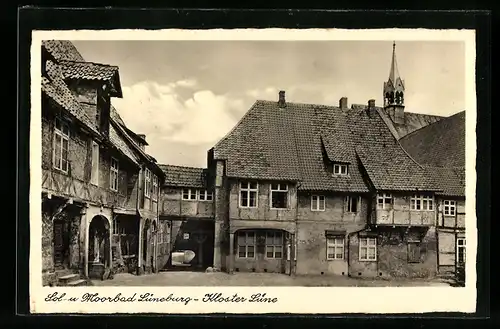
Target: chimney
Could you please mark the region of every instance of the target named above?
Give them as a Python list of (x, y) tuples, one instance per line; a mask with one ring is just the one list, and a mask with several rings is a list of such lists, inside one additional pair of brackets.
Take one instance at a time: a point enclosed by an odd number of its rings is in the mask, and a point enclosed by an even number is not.
[(371, 108), (369, 109), (375, 108), (375, 101), (374, 99), (370, 99), (368, 102), (368, 108)]
[(347, 97), (342, 97), (341, 99), (340, 97), (339, 103), (339, 107), (342, 109), (347, 109), (348, 107), (348, 101)]
[[(146, 141), (146, 135), (144, 134), (137, 134), (137, 136), (141, 138), (145, 141)], [(140, 148), (144, 151), (145, 151), (145, 144), (141, 143), (139, 143)]]
[(285, 95), (285, 91), (279, 91), (279, 98), (278, 105), (281, 109), (282, 108), (286, 107)]

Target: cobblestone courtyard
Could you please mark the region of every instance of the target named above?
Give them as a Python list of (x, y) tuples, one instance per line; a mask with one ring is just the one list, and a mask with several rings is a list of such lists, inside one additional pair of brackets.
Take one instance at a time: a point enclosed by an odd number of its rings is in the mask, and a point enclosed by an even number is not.
[(102, 281), (96, 280), (92, 281), (94, 286), (337, 286), (341, 287), (356, 286), (361, 287), (402, 286), (449, 286), (449, 283), (442, 280), (394, 280), (389, 281), (385, 280), (378, 280), (360, 279), (341, 276), (290, 276), (281, 274), (263, 273), (237, 273), (232, 275), (220, 272), (216, 273), (192, 272), (181, 271), (179, 272), (162, 272), (155, 274), (138, 276), (126, 273), (116, 274), (113, 280)]

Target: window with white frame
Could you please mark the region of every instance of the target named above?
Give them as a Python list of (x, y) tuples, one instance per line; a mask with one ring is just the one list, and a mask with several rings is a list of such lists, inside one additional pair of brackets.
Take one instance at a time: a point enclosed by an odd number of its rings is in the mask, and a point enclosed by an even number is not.
[(344, 202), (345, 212), (351, 213), (355, 213), (359, 212), (360, 208), (361, 198), (360, 196), (346, 196)]
[(271, 208), (276, 209), (281, 209), (288, 208), (288, 185), (286, 184), (281, 183), (279, 184), (271, 184), (271, 199), (270, 197), (271, 204)]
[(255, 253), (256, 237), (255, 232), (251, 231), (241, 231), (237, 233), (237, 236), (238, 258), (253, 258), (255, 257)]
[(389, 193), (380, 193), (378, 194), (377, 195), (377, 208), (380, 209), (392, 209), (393, 205), (393, 199), (391, 194)]
[(243, 208), (253, 208), (257, 207), (258, 189), (258, 184), (255, 182), (240, 182), (239, 201), (239, 206)]
[(415, 194), (411, 196), (410, 205), (411, 210), (420, 210), (424, 211), (426, 210), (430, 211), (434, 209), (434, 200), (433, 196), (429, 195), (425, 195)]
[(327, 236), (327, 259), (330, 260), (340, 260), (344, 259), (344, 237), (340, 236)]
[(456, 201), (452, 200), (444, 200), (444, 208), (443, 210), (444, 216), (455, 216), (456, 212)]
[(68, 157), (69, 141), (70, 133), (68, 124), (64, 123), (61, 119), (57, 118), (55, 120), (54, 134), (53, 147), (53, 164), (54, 168), (58, 169), (64, 172), (68, 172), (69, 162)]
[(118, 183), (119, 169), (119, 165), (118, 160), (112, 157), (111, 159), (110, 174), (110, 189), (114, 191), (117, 191), (118, 189)]
[(325, 209), (325, 196), (323, 195), (312, 195), (311, 198), (311, 210), (314, 211), (324, 211)]
[(333, 167), (333, 174), (336, 175), (348, 175), (348, 165), (346, 164), (334, 164)]
[(197, 200), (197, 191), (194, 189), (185, 188), (184, 190), (183, 188), (182, 199), (185, 200), (193, 200), (191, 201)]
[(207, 190), (199, 190), (199, 200), (202, 201), (212, 201), (213, 197), (213, 193)]
[(92, 163), (91, 164), (91, 181), (90, 179), (91, 184), (98, 185), (99, 171), (99, 144), (98, 144), (94, 141), (92, 141), (92, 155), (91, 159)]
[(466, 257), (466, 242), (465, 238), (458, 238), (457, 241), (457, 262), (462, 264), (465, 263)]
[(144, 193), (146, 197), (150, 197), (151, 195), (151, 172), (147, 167), (145, 170)]
[(155, 201), (157, 201), (158, 195), (158, 177), (155, 175), (153, 175), (152, 180), (152, 199)]
[(266, 242), (265, 240), (266, 248), (266, 258), (273, 258), (278, 259), (282, 258), (283, 250), (283, 236), (282, 232), (267, 232), (266, 235)]
[(377, 248), (377, 238), (375, 237), (360, 237), (359, 240), (359, 257), (360, 261), (375, 261), (377, 257), (376, 258)]

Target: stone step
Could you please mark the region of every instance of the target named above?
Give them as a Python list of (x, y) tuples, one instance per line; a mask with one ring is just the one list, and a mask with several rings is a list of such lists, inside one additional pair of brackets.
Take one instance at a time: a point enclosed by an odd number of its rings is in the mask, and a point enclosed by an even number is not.
[(79, 278), (80, 276), (77, 274), (67, 274), (69, 275), (65, 275), (58, 278), (59, 282), (63, 283), (67, 283), (71, 281), (73, 281)]
[(84, 279), (77, 279), (79, 280), (75, 280), (67, 283), (67, 286), (85, 286), (87, 285), (87, 281)]

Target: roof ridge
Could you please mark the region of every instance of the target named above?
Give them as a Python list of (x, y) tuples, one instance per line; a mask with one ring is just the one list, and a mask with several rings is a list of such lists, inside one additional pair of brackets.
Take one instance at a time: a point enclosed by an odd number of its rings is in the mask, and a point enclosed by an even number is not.
[(203, 167), (186, 166), (177, 165), (165, 164), (157, 164), (161, 167), (173, 167), (177, 168), (194, 169), (203, 169), (201, 170), (208, 169)]
[(107, 67), (119, 69), (119, 66), (115, 65), (113, 65), (88, 61), (82, 60), (84, 61), (79, 61), (64, 59), (58, 60), (59, 63), (67, 62), (69, 63), (86, 64), (92, 64), (100, 66), (105, 66)]
[[(431, 123), (427, 125), (421, 127), (402, 137), (400, 140), (406, 140), (412, 136), (426, 128), (432, 129), (430, 128), (435, 127), (439, 124), (442, 124), (448, 120), (446, 119), (450, 119), (462, 113), (465, 113), (465, 109), (461, 111), (456, 113), (450, 116), (446, 117), (441, 117), (442, 119)], [(414, 114), (418, 114), (420, 113), (416, 113)]]

